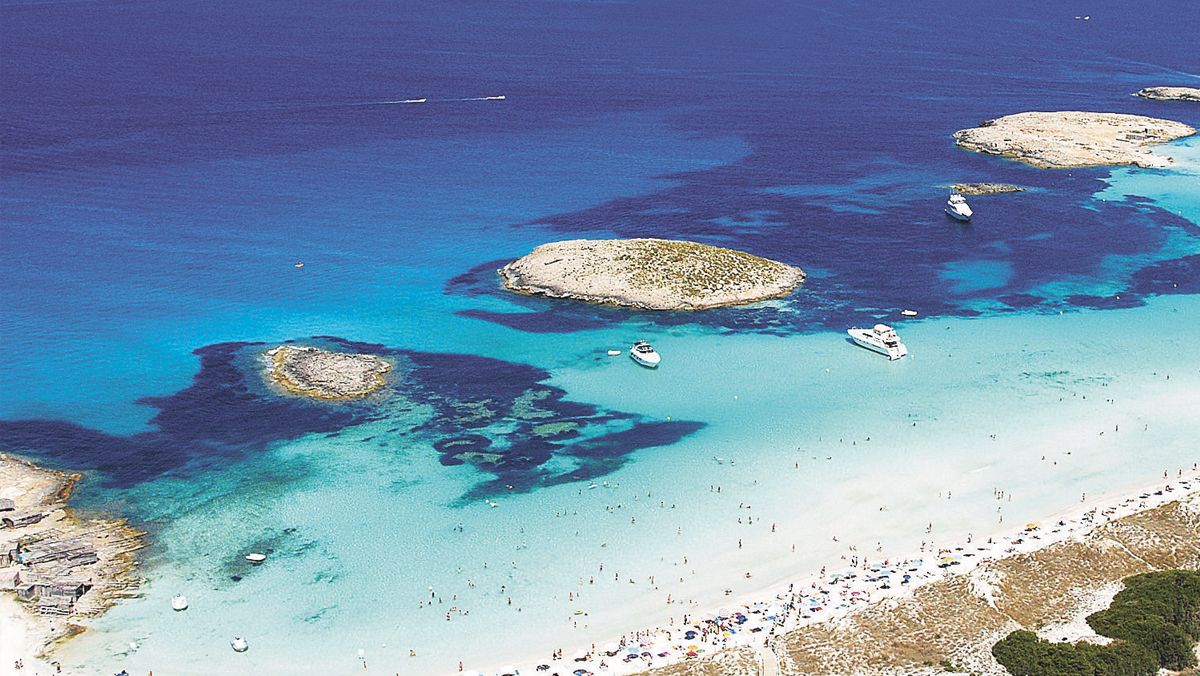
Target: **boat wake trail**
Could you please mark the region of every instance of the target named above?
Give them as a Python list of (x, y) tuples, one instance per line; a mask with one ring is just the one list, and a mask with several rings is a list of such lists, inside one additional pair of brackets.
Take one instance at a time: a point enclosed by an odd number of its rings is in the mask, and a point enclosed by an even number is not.
[(431, 102), (435, 103), (458, 102), (491, 101), (501, 101), (506, 100), (506, 96), (502, 95), (494, 96), (451, 98), (433, 99), (423, 98), (396, 100), (373, 101), (367, 102), (348, 104), (354, 106), (390, 105), (403, 104), (421, 104)]

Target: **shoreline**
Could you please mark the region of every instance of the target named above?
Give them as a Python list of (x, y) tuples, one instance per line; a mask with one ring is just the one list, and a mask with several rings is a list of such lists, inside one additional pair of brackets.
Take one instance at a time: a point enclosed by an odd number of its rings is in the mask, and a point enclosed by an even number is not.
[[(134, 553), (146, 546), (145, 533), (129, 525), (125, 519), (98, 515), (82, 515), (68, 504), (82, 475), (44, 467), (17, 455), (0, 452), (0, 497), (13, 501), (11, 508), (0, 512), (0, 518), (11, 519), (0, 530), (0, 619), (8, 629), (0, 642), (0, 664), (22, 662), (25, 668), (59, 670), (52, 653), (60, 644), (87, 630), (86, 620), (100, 616), (135, 590), (142, 580), (133, 574), (138, 564)], [(10, 553), (18, 551), (24, 561), (11, 560)], [(18, 594), (29, 596), (18, 601)]]
[[(561, 660), (527, 657), (515, 663), (522, 673), (570, 674), (578, 669), (611, 674), (634, 674), (706, 660), (740, 650), (761, 662), (760, 649), (804, 628), (833, 628), (867, 611), (915, 599), (918, 589), (959, 578), (963, 579), (985, 566), (1043, 552), (1058, 544), (1083, 541), (1102, 527), (1178, 503), (1200, 501), (1200, 470), (1195, 465), (1190, 469), (1177, 468), (1174, 475), (1093, 496), (1081, 504), (1044, 515), (1039, 523), (997, 530), (981, 538), (936, 547), (932, 542), (927, 549), (899, 558), (881, 555), (865, 556), (851, 566), (786, 582), (774, 582), (755, 592), (732, 596), (718, 607), (690, 608), (683, 621), (630, 631), (593, 646), (577, 646), (563, 650)], [(911, 575), (911, 580), (885, 587), (858, 582), (858, 578), (875, 571), (877, 580), (881, 571), (888, 575)], [(726, 633), (725, 629), (741, 627), (736, 619), (717, 617), (726, 608), (742, 612), (754, 630)], [(650, 651), (653, 659), (638, 658), (627, 662), (621, 659), (628, 651), (627, 645), (638, 645), (639, 654)], [(823, 599), (819, 611), (803, 604), (814, 598)], [(619, 648), (611, 655), (604, 654), (613, 643)], [(660, 655), (665, 643), (671, 647), (667, 656)], [(954, 562), (936, 563), (949, 554)], [(588, 652), (588, 660), (571, 659)], [(688, 655), (688, 646), (696, 646), (695, 655)], [(693, 638), (684, 638), (689, 630), (697, 632)], [(780, 613), (768, 621), (768, 612)], [(549, 669), (538, 670), (539, 665), (549, 665)]]

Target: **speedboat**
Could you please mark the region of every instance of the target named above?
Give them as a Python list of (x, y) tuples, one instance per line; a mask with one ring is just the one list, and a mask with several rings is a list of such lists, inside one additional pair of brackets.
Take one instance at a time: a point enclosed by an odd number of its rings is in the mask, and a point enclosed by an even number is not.
[(171, 599), (171, 605), (174, 611), (182, 611), (188, 609), (188, 602), (185, 596), (181, 595), (177, 595)]
[(259, 553), (252, 553), (245, 556), (245, 559), (249, 562), (255, 565), (259, 565), (265, 561), (267, 557), (265, 554)]
[(894, 329), (886, 324), (876, 324), (871, 329), (859, 328), (851, 328), (847, 332), (853, 341), (860, 346), (885, 355), (891, 360), (896, 360), (908, 355), (907, 348), (899, 339)]
[(650, 368), (657, 368), (661, 360), (660, 356), (648, 342), (644, 341), (638, 341), (630, 349), (629, 354), (634, 361), (643, 366)]
[(945, 211), (948, 215), (957, 220), (965, 222), (970, 220), (973, 214), (971, 209), (962, 195), (957, 193), (952, 193), (949, 197), (946, 204)]

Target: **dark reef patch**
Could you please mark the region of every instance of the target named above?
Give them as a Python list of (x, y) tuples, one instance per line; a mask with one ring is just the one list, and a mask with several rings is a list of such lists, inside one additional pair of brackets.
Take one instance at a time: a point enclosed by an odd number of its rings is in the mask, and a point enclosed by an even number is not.
[[(453, 278), (444, 289), (451, 294), (502, 298), (522, 311), (506, 312), (495, 307), (460, 310), (457, 314), (533, 333), (569, 333), (633, 319), (658, 325), (697, 324), (721, 331), (787, 334), (844, 329), (868, 316), (885, 317), (903, 308), (917, 308), (923, 317), (972, 315), (982, 302), (1001, 311), (1041, 311), (1049, 307), (1125, 307), (1144, 300), (1131, 293), (1123, 304), (1088, 298), (1095, 288), (1111, 283), (1111, 257), (1159, 258), (1172, 228), (1195, 235), (1195, 225), (1134, 195), (1117, 202), (1092, 198), (1103, 187), (1106, 169), (1048, 172), (966, 153), (949, 153), (948, 164), (967, 174), (985, 163), (996, 180), (1039, 185), (1038, 192), (980, 205), (973, 223), (965, 227), (946, 218), (941, 209), (944, 191), (899, 162), (874, 161), (840, 168), (821, 167), (819, 178), (779, 173), (769, 144), (735, 164), (666, 176), (678, 185), (648, 194), (616, 199), (593, 207), (516, 226), (545, 228), (547, 241), (599, 231), (603, 236), (684, 239), (737, 249), (804, 267), (813, 274), (790, 297), (756, 305), (689, 313), (646, 313), (506, 292), (495, 273), (508, 260), (490, 261)], [(1131, 282), (1138, 296), (1171, 292), (1198, 284), (1195, 263), (1184, 259), (1155, 262)], [(1001, 282), (964, 293), (950, 290), (944, 276), (948, 264), (989, 259), (1005, 263), (1012, 272)], [(915, 166), (928, 165), (927, 149), (911, 148)], [(1063, 288), (1061, 295), (1046, 294), (1046, 288)], [(1034, 293), (1054, 296), (1035, 299)]]
[(220, 458), (234, 461), (246, 455), (264, 450), (271, 443), (295, 439), (310, 433), (331, 433), (373, 419), (374, 411), (362, 405), (329, 406), (299, 398), (276, 396), (260, 386), (256, 373), (248, 381), (246, 368), (259, 368), (243, 357), (261, 344), (233, 342), (207, 346), (194, 351), (200, 358), (200, 367), (190, 386), (172, 395), (144, 398), (138, 402), (159, 409), (149, 423), (155, 429), (127, 436), (113, 435), (60, 420), (0, 420), (0, 447), (16, 452), (27, 452), (63, 466), (98, 471), (104, 486), (127, 487), (173, 471), (181, 471), (192, 461)]
[[(369, 353), (396, 360), (401, 378), (389, 388), (434, 410), (429, 419), (405, 432), (394, 426), (391, 431), (431, 441), (443, 466), (470, 465), (493, 476), (463, 496), (472, 499), (505, 491), (525, 491), (575, 480), (587, 480), (619, 468), (635, 450), (672, 444), (703, 426), (699, 423), (646, 421), (639, 416), (567, 400), (563, 390), (543, 384), (550, 374), (536, 367), (473, 355), (418, 352), (324, 336), (305, 341), (333, 349)], [(124, 488), (170, 473), (188, 475), (265, 450), (269, 445), (314, 433), (333, 438), (347, 428), (384, 417), (388, 411), (377, 399), (335, 403), (278, 394), (262, 382), (260, 353), (267, 347), (261, 343), (228, 342), (197, 349), (201, 365), (190, 386), (172, 395), (140, 400), (159, 411), (150, 421), (151, 430), (127, 436), (114, 435), (59, 420), (0, 420), (0, 448), (33, 455), (65, 467), (97, 471), (103, 485)], [(570, 469), (549, 470), (545, 465), (556, 456), (569, 460)], [(378, 438), (371, 434), (357, 441), (368, 443)]]
[[(567, 400), (562, 389), (542, 384), (551, 374), (536, 367), (474, 355), (418, 352), (324, 336), (315, 338), (335, 348), (390, 357), (402, 363), (400, 387), (408, 398), (433, 407), (436, 414), (412, 432), (432, 438), (442, 466), (470, 465), (495, 477), (482, 483), (463, 496), (464, 500), (594, 478), (618, 469), (637, 450), (673, 444), (703, 427), (703, 423), (648, 421), (634, 414), (605, 410), (589, 404)], [(569, 458), (574, 466), (565, 472), (548, 469), (545, 465), (555, 457)]]
[(1133, 275), (1130, 291), (1139, 294), (1200, 294), (1200, 254), (1177, 259), (1161, 261), (1141, 269)]

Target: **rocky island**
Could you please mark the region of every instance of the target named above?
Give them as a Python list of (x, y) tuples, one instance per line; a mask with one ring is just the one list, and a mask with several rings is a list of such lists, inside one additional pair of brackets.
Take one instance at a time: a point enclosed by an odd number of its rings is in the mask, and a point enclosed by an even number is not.
[(1163, 86), (1159, 87), (1155, 87), (1143, 88), (1134, 95), (1148, 99), (1162, 101), (1179, 101), (1200, 102), (1200, 88), (1190, 87), (1168, 86)]
[(653, 310), (696, 310), (745, 304), (788, 295), (805, 280), (805, 272), (799, 268), (746, 253), (692, 242), (655, 239), (630, 239), (626, 240), (572, 240), (545, 244), (499, 270), (505, 287), (515, 292)]
[(0, 628), (0, 663), (6, 667), (21, 659), (28, 668), (51, 670), (44, 656), (55, 643), (84, 631), (80, 623), (84, 618), (97, 617), (123, 597), (136, 595), (140, 580), (135, 574), (135, 552), (145, 546), (144, 535), (121, 519), (78, 514), (67, 505), (80, 476), (40, 467), (20, 459), (0, 453)]
[(1151, 153), (1146, 147), (1195, 134), (1196, 130), (1182, 123), (1137, 115), (1067, 111), (1054, 112), (1025, 112), (986, 121), (978, 127), (956, 131), (953, 135), (958, 145), (973, 151), (999, 155), (1044, 168), (1072, 168), (1113, 165), (1133, 165), (1141, 167), (1164, 167), (1173, 163), (1170, 158)]
[(952, 186), (953, 191), (963, 195), (987, 195), (1008, 193), (1015, 192), (1024, 192), (1025, 188), (1009, 184), (997, 183), (957, 183)]
[(379, 357), (367, 354), (353, 354), (324, 350), (309, 346), (284, 345), (267, 352), (270, 362), (270, 375), (274, 381), (290, 393), (320, 399), (345, 400), (361, 398), (383, 387), (386, 382), (386, 375), (392, 368), (390, 363)]

